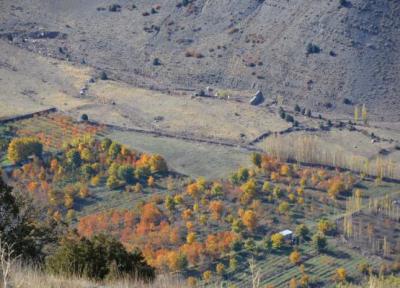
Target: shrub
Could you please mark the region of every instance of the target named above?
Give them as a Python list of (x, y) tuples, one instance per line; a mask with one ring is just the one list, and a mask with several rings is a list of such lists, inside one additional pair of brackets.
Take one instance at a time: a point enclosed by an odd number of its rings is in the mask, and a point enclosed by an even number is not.
[(321, 52), (321, 50), (319, 46), (311, 43), (310, 42), (307, 46), (307, 55), (312, 54), (317, 54)]
[(35, 138), (31, 137), (24, 137), (22, 138), (16, 138), (11, 141), (8, 147), (8, 159), (13, 162), (16, 163), (20, 162), (27, 159), (30, 156), (35, 155), (40, 157), (42, 154), (43, 150), (43, 146), (40, 142), (40, 141)]
[(118, 4), (113, 4), (109, 6), (108, 10), (111, 12), (120, 12), (121, 10), (121, 6)]
[(87, 114), (82, 114), (80, 118), (82, 122), (83, 121), (88, 121), (88, 119), (89, 119)]
[(299, 112), (301, 111), (301, 109), (299, 105), (297, 103), (294, 108), (294, 111)]
[(155, 278), (155, 269), (147, 264), (142, 254), (138, 249), (133, 252), (127, 252), (121, 243), (113, 238), (103, 235), (98, 235), (90, 239), (74, 237), (64, 238), (57, 249), (54, 254), (46, 258), (46, 270), (51, 273), (66, 276), (71, 276), (86, 277), (92, 279), (101, 280), (111, 276), (115, 273), (119, 275), (137, 279), (149, 282)]
[(285, 119), (288, 123), (289, 122), (293, 123), (294, 121), (294, 117), (289, 114), (286, 114)]
[(105, 71), (102, 71), (100, 74), (100, 79), (103, 80), (108, 80), (108, 77)]
[(279, 114), (282, 119), (285, 119), (286, 115), (286, 114), (282, 107), (280, 107), (279, 110)]
[(153, 60), (153, 64), (154, 66), (158, 66), (161, 65), (160, 59), (158, 58), (154, 58)]

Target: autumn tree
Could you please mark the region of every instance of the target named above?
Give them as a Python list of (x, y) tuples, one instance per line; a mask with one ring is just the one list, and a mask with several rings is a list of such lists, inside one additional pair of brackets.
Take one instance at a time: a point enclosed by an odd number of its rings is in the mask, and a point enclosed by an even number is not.
[(211, 194), (214, 196), (222, 196), (223, 194), (223, 189), (222, 185), (218, 182), (214, 182), (211, 188)]
[(212, 277), (212, 272), (209, 270), (208, 270), (204, 272), (202, 276), (203, 276), (203, 280), (207, 283), (209, 283), (211, 281)]
[(284, 214), (286, 214), (289, 210), (289, 203), (285, 201), (283, 201), (279, 204), (278, 209), (279, 213)]
[(109, 189), (116, 189), (120, 184), (120, 183), (117, 178), (113, 175), (112, 175), (107, 178), (106, 184)]
[(291, 278), (290, 282), (289, 283), (289, 288), (297, 288), (298, 286), (298, 284), (296, 278)]
[(186, 257), (183, 253), (175, 251), (170, 251), (168, 255), (168, 266), (171, 272), (172, 271), (181, 271), (187, 268), (188, 262)]
[(240, 187), (242, 192), (241, 200), (243, 203), (247, 203), (254, 198), (254, 197), (256, 193), (256, 182), (253, 178), (251, 179), (250, 179)]
[(141, 193), (143, 191), (143, 187), (139, 182), (135, 184), (134, 188), (134, 192), (137, 193)]
[(215, 220), (219, 220), (221, 217), (222, 211), (223, 213), (224, 207), (223, 202), (218, 200), (212, 200), (209, 205), (209, 209), (212, 215), (212, 218)]
[(39, 157), (42, 155), (43, 150), (43, 146), (41, 142), (37, 139), (32, 137), (23, 137), (21, 138), (14, 138), (10, 143), (8, 147), (8, 159), (13, 162), (17, 163), (27, 159), (30, 156), (35, 155)]
[(155, 180), (153, 176), (149, 176), (147, 181), (147, 185), (150, 187), (154, 187), (155, 183)]
[(276, 233), (271, 236), (272, 246), (275, 249), (280, 249), (282, 246), (284, 242), (284, 237), (283, 235), (279, 233)]
[(300, 263), (301, 259), (301, 254), (296, 250), (294, 251), (289, 255), (289, 259), (292, 264), (297, 265)]
[(257, 222), (257, 217), (255, 212), (251, 210), (246, 210), (248, 211), (245, 211), (242, 217), (242, 221), (245, 226), (246, 226), (249, 231), (254, 231), (255, 227), (256, 228), (258, 221)]
[(173, 211), (175, 208), (175, 202), (173, 198), (169, 195), (167, 195), (165, 199), (165, 206), (169, 211)]
[(335, 225), (328, 220), (326, 219), (322, 219), (318, 222), (317, 227), (318, 231), (325, 235), (332, 233), (335, 229)]
[(85, 198), (89, 196), (89, 190), (87, 186), (86, 185), (82, 185), (79, 191), (79, 194), (80, 198), (84, 199)]
[(162, 156), (156, 154), (151, 156), (149, 161), (150, 169), (152, 173), (160, 173), (162, 174), (168, 172), (168, 168), (167, 164), (165, 160)]
[(265, 181), (263, 184), (262, 189), (262, 191), (267, 193), (270, 192), (271, 186), (269, 181)]
[(71, 209), (72, 208), (74, 203), (74, 199), (72, 195), (68, 194), (67, 193), (64, 197), (64, 205), (67, 209)]
[(336, 270), (336, 272), (335, 277), (336, 281), (341, 282), (345, 282), (347, 278), (347, 272), (345, 268), (341, 267)]
[(192, 183), (188, 185), (186, 189), (187, 194), (194, 198), (196, 198), (200, 196), (200, 190), (197, 184), (198, 183)]
[(217, 275), (222, 276), (223, 276), (223, 275), (225, 272), (225, 265), (222, 263), (218, 263), (216, 266), (216, 271)]
[(188, 233), (188, 234), (186, 238), (187, 241), (185, 241), (189, 244), (191, 244), (195, 242), (196, 240), (196, 234), (195, 232), (192, 232)]

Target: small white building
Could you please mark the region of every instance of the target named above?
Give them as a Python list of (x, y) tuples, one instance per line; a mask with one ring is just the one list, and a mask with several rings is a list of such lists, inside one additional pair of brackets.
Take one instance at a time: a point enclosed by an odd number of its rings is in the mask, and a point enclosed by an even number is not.
[(287, 229), (285, 230), (284, 230), (278, 233), (281, 234), (284, 238), (286, 240), (292, 240), (293, 236), (293, 231)]

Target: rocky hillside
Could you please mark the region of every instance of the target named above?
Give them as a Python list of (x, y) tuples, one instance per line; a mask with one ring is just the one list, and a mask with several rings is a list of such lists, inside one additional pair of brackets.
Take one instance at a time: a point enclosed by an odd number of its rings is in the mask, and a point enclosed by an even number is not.
[(93, 0), (2, 0), (0, 4), (0, 35), (2, 39), (42, 54), (86, 64), (107, 71), (108, 76), (134, 84), (163, 88), (196, 88), (208, 86), (239, 89), (260, 89), (269, 97), (281, 96), (288, 104), (303, 103), (318, 110), (335, 109), (349, 113), (354, 109), (348, 104), (344, 104), (345, 97), (353, 103), (364, 103), (380, 119), (400, 119), (399, 83), (400, 82), (400, 2), (396, 0), (241, 0)]

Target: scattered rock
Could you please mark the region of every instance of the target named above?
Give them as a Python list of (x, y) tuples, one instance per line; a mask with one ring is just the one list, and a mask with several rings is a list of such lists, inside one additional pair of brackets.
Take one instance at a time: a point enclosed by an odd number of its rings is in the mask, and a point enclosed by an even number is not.
[(257, 105), (261, 104), (264, 100), (264, 97), (262, 92), (261, 91), (257, 91), (255, 95), (250, 101), (249, 103), (252, 105)]
[(109, 6), (108, 10), (111, 12), (120, 12), (121, 10), (121, 6), (118, 4), (113, 4)]

